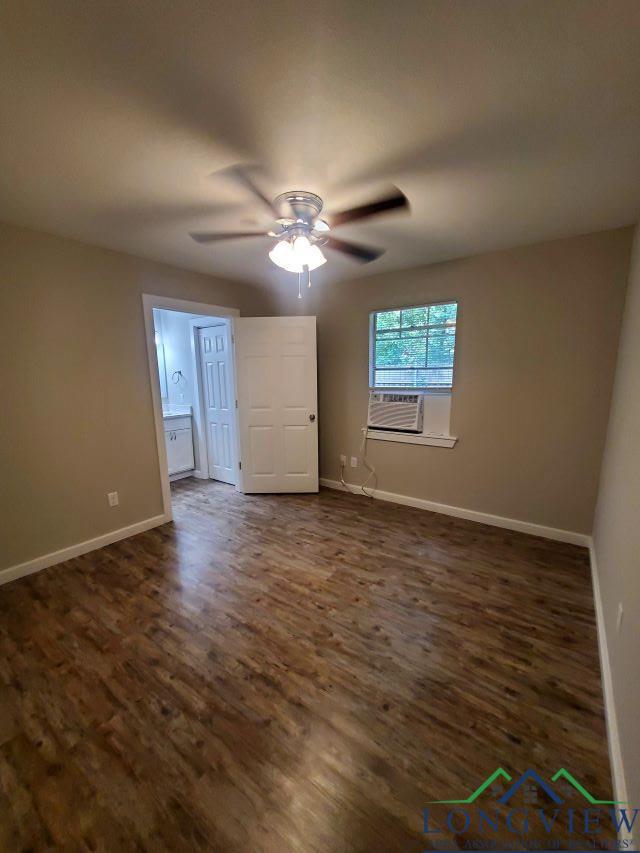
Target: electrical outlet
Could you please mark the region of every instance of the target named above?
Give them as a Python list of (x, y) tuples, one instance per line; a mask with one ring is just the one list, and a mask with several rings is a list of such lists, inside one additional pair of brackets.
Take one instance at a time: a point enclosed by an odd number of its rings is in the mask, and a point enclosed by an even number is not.
[(621, 602), (618, 604), (616, 628), (619, 633), (622, 625), (623, 619), (623, 606)]
[(115, 507), (119, 505), (119, 496), (117, 491), (107, 493), (108, 502), (110, 507)]
[(346, 455), (342, 454), (340, 456), (340, 462), (342, 466), (345, 466), (347, 462), (347, 458)]
[(358, 459), (356, 456), (352, 456), (350, 462), (352, 468), (357, 468), (358, 466)]

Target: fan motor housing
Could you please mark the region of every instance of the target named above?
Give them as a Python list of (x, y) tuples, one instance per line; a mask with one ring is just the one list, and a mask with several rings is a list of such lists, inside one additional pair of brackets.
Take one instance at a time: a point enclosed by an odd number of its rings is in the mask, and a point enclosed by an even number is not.
[(321, 212), (323, 207), (323, 202), (320, 197), (312, 193), (305, 191), (289, 191), (280, 195), (274, 200), (274, 204), (280, 213), (282, 219), (293, 219), (297, 221), (301, 221), (311, 227)]

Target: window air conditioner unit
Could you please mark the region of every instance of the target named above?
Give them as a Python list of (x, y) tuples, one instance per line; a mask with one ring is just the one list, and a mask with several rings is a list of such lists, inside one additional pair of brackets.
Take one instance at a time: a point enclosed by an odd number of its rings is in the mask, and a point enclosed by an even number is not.
[(424, 399), (422, 393), (405, 393), (370, 391), (368, 413), (368, 428), (377, 429), (421, 433), (423, 428), (423, 405)]

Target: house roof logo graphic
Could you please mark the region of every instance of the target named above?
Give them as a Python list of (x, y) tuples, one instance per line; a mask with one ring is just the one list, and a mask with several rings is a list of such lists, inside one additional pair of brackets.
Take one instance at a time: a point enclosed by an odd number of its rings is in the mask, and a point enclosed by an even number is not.
[[(466, 798), (430, 801), (434, 804), (471, 804), (497, 781), (514, 782), (498, 799), (499, 803), (506, 804), (523, 785), (534, 783), (556, 804), (561, 805), (563, 800), (550, 784), (544, 780), (540, 774), (532, 768), (528, 769), (514, 781), (512, 776), (500, 766), (491, 774)], [(591, 805), (625, 805), (625, 802), (595, 798), (571, 773), (564, 768), (560, 768), (551, 778), (551, 782), (563, 781), (571, 786)]]
[(555, 792), (541, 777), (534, 769), (529, 769), (523, 773), (498, 801), (502, 804), (506, 804), (517, 791), (527, 782), (532, 781), (536, 783), (549, 797), (552, 801), (559, 805), (563, 802), (562, 798), (558, 796)]

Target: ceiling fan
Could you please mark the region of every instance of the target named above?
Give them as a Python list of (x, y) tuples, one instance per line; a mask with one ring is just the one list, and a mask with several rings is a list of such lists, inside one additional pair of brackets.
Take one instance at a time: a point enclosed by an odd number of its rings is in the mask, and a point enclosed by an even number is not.
[(326, 262), (322, 247), (343, 253), (361, 263), (368, 263), (380, 257), (386, 250), (339, 239), (332, 235), (332, 230), (344, 224), (366, 219), (385, 212), (409, 208), (408, 200), (400, 190), (395, 188), (387, 195), (369, 203), (320, 218), (323, 207), (323, 200), (315, 194), (307, 191), (288, 191), (270, 200), (257, 185), (247, 168), (236, 164), (223, 172), (247, 189), (268, 209), (275, 221), (277, 229), (266, 232), (254, 231), (219, 232), (191, 232), (190, 236), (198, 243), (206, 244), (228, 239), (263, 237), (276, 241), (269, 253), (270, 259), (278, 266), (290, 272), (298, 274), (298, 297), (301, 298), (302, 275), (306, 275), (307, 286), (311, 286), (311, 272)]

